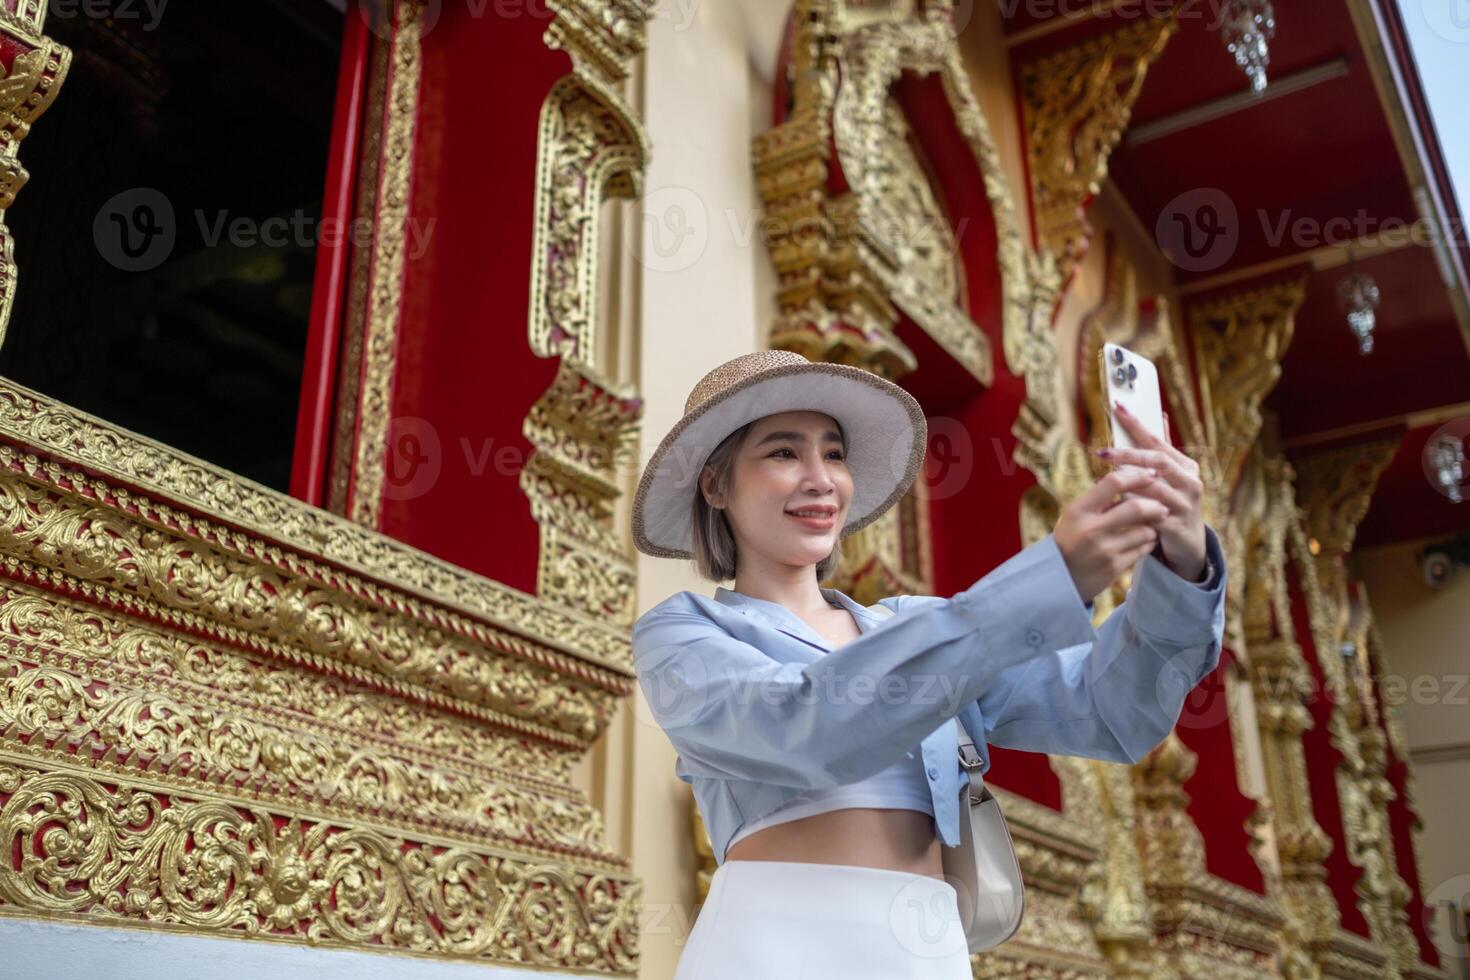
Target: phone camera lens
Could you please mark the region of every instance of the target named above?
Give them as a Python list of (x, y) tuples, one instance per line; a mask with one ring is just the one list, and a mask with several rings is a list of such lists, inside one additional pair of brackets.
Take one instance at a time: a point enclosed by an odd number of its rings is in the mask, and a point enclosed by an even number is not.
[(1122, 364), (1124, 360), (1124, 355), (1122, 350), (1118, 348), (1114, 348), (1112, 351), (1113, 360), (1115, 364)]
[(1130, 383), (1136, 378), (1137, 374), (1136, 365), (1130, 363), (1127, 368), (1127, 375)]

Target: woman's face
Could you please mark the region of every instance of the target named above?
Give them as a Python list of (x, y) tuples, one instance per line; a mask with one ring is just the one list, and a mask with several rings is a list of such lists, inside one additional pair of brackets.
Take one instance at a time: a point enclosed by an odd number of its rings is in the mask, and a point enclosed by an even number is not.
[[(727, 511), (739, 554), (760, 553), (775, 561), (798, 566), (815, 564), (830, 555), (845, 524), (854, 488), (838, 426), (829, 415), (813, 411), (793, 411), (765, 417), (755, 422), (735, 456)], [(822, 512), (819, 518), (801, 518), (793, 512), (804, 510)]]

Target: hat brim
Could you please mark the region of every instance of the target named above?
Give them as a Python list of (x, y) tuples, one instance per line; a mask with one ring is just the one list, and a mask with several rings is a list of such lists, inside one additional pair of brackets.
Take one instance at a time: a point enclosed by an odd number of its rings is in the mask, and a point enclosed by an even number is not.
[(631, 521), (635, 545), (641, 552), (658, 557), (692, 559), (692, 494), (697, 491), (699, 475), (710, 453), (731, 433), (747, 423), (772, 414), (806, 410), (827, 413), (842, 425), (847, 441), (846, 461), (853, 480), (853, 498), (840, 537), (845, 537), (877, 519), (907, 491), (918, 474), (926, 450), (927, 424), (920, 404), (904, 389), (866, 370), (848, 365), (821, 362), (777, 366), (739, 381), (684, 416), (663, 439), (645, 467), (634, 498)]

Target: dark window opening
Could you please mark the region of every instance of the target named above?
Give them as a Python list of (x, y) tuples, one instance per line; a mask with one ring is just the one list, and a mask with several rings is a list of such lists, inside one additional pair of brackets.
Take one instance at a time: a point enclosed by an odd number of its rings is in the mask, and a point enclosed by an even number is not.
[(20, 160), (32, 176), (8, 214), (18, 272), (15, 305), (0, 348), (0, 375), (90, 413), (284, 492), (289, 481), (344, 13), (327, 0), (267, 0), (227, 6), (208, 0), (89, 4), (52, 0), (44, 30), (74, 52), (73, 65), (55, 101), (20, 147)]

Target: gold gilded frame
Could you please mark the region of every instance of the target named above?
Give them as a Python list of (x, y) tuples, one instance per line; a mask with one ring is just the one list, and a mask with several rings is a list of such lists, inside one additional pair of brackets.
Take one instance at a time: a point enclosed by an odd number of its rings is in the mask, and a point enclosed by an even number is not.
[[(4, 507), (0, 624), (0, 914), (595, 973), (636, 975), (641, 884), (606, 841), (600, 816), (571, 774), (635, 684), (625, 615), (620, 582), (595, 602), (571, 601), (576, 581), (529, 596), (384, 536), (362, 521), (314, 507), (0, 378), (0, 506)], [(577, 485), (557, 503), (587, 541), (608, 532), (597, 467), (575, 458), (595, 437), (569, 425), (597, 370), (565, 352), (558, 385), (529, 416), (542, 436), (538, 485), (555, 484), (554, 463), (572, 455)], [(389, 161), (373, 210), (380, 227), (371, 288), (365, 290), (367, 385), (390, 382), (401, 256), (410, 156)], [(54, 99), (70, 53), (42, 36), (42, 4), (28, 0), (0, 18), (0, 30), (34, 54), (17, 61), (9, 80), (9, 194), (25, 180), (13, 152), (33, 120)], [(547, 43), (594, 53), (599, 70), (636, 54), (650, 7), (632, 0), (557, 3)], [(418, 7), (407, 3), (387, 56), (394, 65), (388, 128), (408, 148), (419, 58)], [(590, 397), (610, 406), (623, 439), (637, 407), (622, 391)], [(386, 425), (387, 401), (364, 396), (362, 404)], [(565, 194), (554, 172), (537, 193)], [(13, 289), (14, 265), (4, 265), (5, 289)]]

